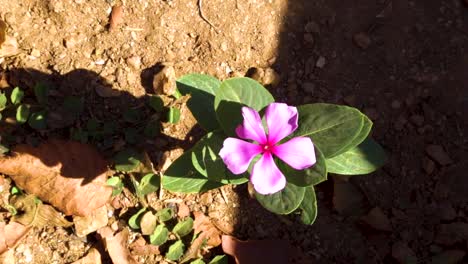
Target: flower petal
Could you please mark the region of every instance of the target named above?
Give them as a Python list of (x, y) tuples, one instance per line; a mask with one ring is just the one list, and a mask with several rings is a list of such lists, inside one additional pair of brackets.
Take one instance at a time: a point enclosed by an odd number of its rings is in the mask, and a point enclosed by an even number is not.
[(265, 133), (259, 113), (255, 110), (251, 108), (247, 107), (242, 107), (242, 114), (244, 119), (243, 124), (239, 125), (236, 130), (237, 135), (241, 138), (253, 140), (258, 142), (261, 144), (266, 144), (266, 137)]
[(226, 165), (230, 171), (234, 174), (239, 174), (243, 173), (247, 170), (250, 163), (255, 156), (261, 153), (262, 150), (260, 146), (255, 144), (251, 143), (235, 138), (226, 138), (223, 143), (223, 147), (220, 151), (219, 154)]
[(250, 180), (253, 185), (255, 190), (259, 193), (264, 195), (271, 194), (278, 192), (285, 188), (286, 184), (286, 179), (282, 172), (278, 168), (274, 162), (272, 155), (268, 152), (265, 152), (259, 160), (255, 164), (253, 167), (251, 176)]
[(271, 103), (267, 108), (265, 113), (265, 117), (268, 128), (268, 140), (270, 144), (275, 144), (296, 130), (298, 126), (298, 113), (296, 107), (290, 106), (284, 103)]
[(272, 147), (272, 152), (278, 157), (293, 168), (299, 170), (305, 169), (311, 166), (316, 163), (316, 158), (315, 153), (314, 146), (310, 138), (306, 137), (296, 137), (280, 145)]

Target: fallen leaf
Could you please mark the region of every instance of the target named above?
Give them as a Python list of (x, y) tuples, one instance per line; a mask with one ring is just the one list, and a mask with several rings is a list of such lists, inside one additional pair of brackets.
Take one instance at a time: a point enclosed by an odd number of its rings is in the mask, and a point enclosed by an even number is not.
[(181, 263), (198, 257), (200, 250), (206, 247), (206, 249), (219, 246), (221, 243), (221, 234), (219, 230), (215, 227), (208, 217), (201, 212), (196, 211), (193, 212), (195, 220), (193, 224), (194, 234), (198, 235), (192, 242), (185, 254), (182, 258)]
[(234, 257), (237, 264), (258, 264), (260, 259), (262, 263), (279, 264), (290, 263), (290, 244), (284, 240), (259, 240), (241, 241), (231, 236), (223, 235), (222, 238), (222, 248), (225, 253)]
[(134, 255), (145, 255), (143, 256), (150, 255), (158, 255), (160, 254), (159, 247), (151, 244), (147, 244), (145, 239), (142, 237), (140, 237), (134, 241), (130, 246), (131, 253)]
[(16, 222), (20, 223), (26, 226), (38, 227), (53, 226), (68, 227), (73, 224), (66, 220), (62, 214), (56, 211), (54, 207), (37, 202), (34, 195), (20, 196), (14, 196), (11, 200), (12, 206), (16, 208), (21, 214), (13, 216), (12, 220)]
[(99, 252), (96, 248), (91, 248), (84, 257), (72, 263), (73, 264), (101, 264), (101, 255)]
[(112, 187), (106, 185), (107, 173), (107, 163), (94, 148), (88, 145), (76, 142), (59, 140), (50, 140), (36, 148), (28, 145), (18, 145), (12, 149), (12, 156), (0, 158), (0, 173), (9, 175), (15, 182), (18, 187), (53, 205), (67, 215), (86, 216), (105, 204), (112, 194)]
[(12, 248), (20, 241), (22, 237), (26, 235), (27, 233), (31, 228), (31, 227), (26, 226), (16, 222), (11, 221), (8, 225), (4, 222), (0, 222), (0, 254), (1, 254), (10, 248)]
[(97, 231), (101, 236), (103, 238), (103, 242), (112, 260), (113, 264), (136, 264), (138, 263), (132, 256), (127, 246), (127, 242), (129, 234), (129, 230), (125, 229), (115, 234), (110, 227), (104, 227)]
[(75, 225), (75, 232), (78, 237), (84, 237), (89, 234), (96, 231), (101, 228), (107, 225), (108, 223), (107, 209), (106, 206), (102, 206), (87, 216), (84, 217), (80, 216), (74, 216), (73, 221)]
[(0, 44), (0, 58), (2, 57), (6, 57), (13, 56), (19, 53), (18, 44), (16, 38), (8, 36), (7, 35), (4, 42), (1, 46)]
[(157, 224), (157, 216), (155, 215), (150, 211), (148, 211), (141, 217), (140, 224), (141, 230), (143, 235), (148, 235), (152, 234)]
[(123, 6), (121, 5), (114, 5), (111, 12), (109, 26), (109, 31), (113, 31), (123, 20)]
[(186, 217), (190, 216), (190, 210), (188, 206), (184, 203), (183, 202), (178, 205), (178, 211), (177, 213), (178, 217), (182, 219)]

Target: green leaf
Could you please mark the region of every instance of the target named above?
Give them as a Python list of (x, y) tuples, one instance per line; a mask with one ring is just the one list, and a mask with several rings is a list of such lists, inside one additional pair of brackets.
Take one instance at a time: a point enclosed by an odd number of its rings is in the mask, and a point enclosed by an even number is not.
[(166, 254), (166, 258), (173, 261), (177, 261), (183, 254), (185, 249), (185, 246), (181, 240), (179, 240), (177, 241), (169, 247), (168, 251)]
[(146, 125), (144, 131), (144, 135), (148, 138), (154, 138), (160, 134), (160, 125), (158, 121), (156, 120), (150, 120)]
[(193, 229), (193, 219), (190, 217), (189, 217), (185, 219), (186, 220), (180, 222), (175, 225), (172, 231), (174, 233), (180, 238), (185, 236), (189, 234)]
[(348, 175), (358, 175), (367, 174), (372, 172), (383, 166), (385, 162), (386, 156), (384, 151), (380, 145), (370, 138), (368, 138), (361, 143), (361, 144), (354, 148), (340, 155), (326, 160), (329, 172), (337, 174)]
[(155, 229), (152, 235), (150, 235), (150, 243), (153, 245), (159, 246), (163, 244), (168, 240), (169, 232), (167, 228), (164, 224), (159, 224)]
[(205, 264), (205, 262), (201, 259), (197, 259), (195, 260), (190, 262), (190, 264)]
[(34, 88), (34, 92), (37, 100), (41, 105), (43, 105), (47, 104), (48, 101), (49, 89), (45, 84), (41, 83), (37, 83)]
[(167, 115), (167, 119), (169, 123), (176, 124), (180, 119), (180, 111), (179, 109), (174, 107), (170, 107)]
[(157, 212), (156, 216), (157, 216), (160, 222), (164, 222), (168, 221), (172, 219), (174, 214), (173, 210), (170, 208), (165, 208)]
[(24, 93), (19, 87), (15, 87), (12, 92), (10, 100), (15, 105), (20, 104), (24, 96)]
[(14, 186), (12, 188), (11, 186), (10, 194), (13, 195), (21, 194), (23, 193), (18, 187)]
[(221, 86), (221, 82), (212, 76), (200, 74), (190, 74), (183, 76), (176, 81), (177, 88), (183, 95), (190, 94), (191, 98), (187, 101), (187, 105), (195, 118), (202, 128), (208, 131), (216, 130), (219, 126), (214, 109), (215, 91)]
[(171, 95), (176, 99), (179, 99), (182, 95), (178, 89), (176, 88), (174, 92), (175, 93)]
[(298, 107), (299, 119), (298, 121), (299, 127), (290, 137), (303, 136), (309, 136), (313, 142), (322, 152), (327, 159), (345, 152), (354, 146), (351, 145), (355, 139), (359, 137), (364, 125), (364, 115), (358, 110), (352, 107), (329, 104), (318, 103), (303, 105)]
[(148, 104), (153, 110), (157, 112), (161, 112), (163, 110), (164, 106), (163, 100), (158, 96), (156, 95), (150, 95), (148, 98)]
[(228, 264), (228, 259), (226, 255), (219, 255), (217, 256), (210, 261), (209, 264)]
[(190, 150), (193, 166), (197, 171), (210, 180), (220, 182), (224, 184), (241, 184), (248, 181), (246, 174), (234, 175), (228, 170), (218, 153), (219, 153), (223, 145), (224, 140), (226, 137), (223, 132), (218, 131), (211, 132), (206, 135)]
[(140, 223), (142, 215), (146, 210), (146, 208), (141, 208), (137, 213), (130, 217), (130, 219), (128, 221), (129, 226), (133, 229), (139, 229), (140, 227)]
[(63, 108), (70, 114), (75, 117), (77, 117), (83, 112), (84, 108), (84, 103), (82, 98), (73, 96), (66, 96), (63, 103)]
[(6, 108), (7, 102), (7, 98), (5, 94), (0, 92), (0, 111)]
[(5, 146), (1, 144), (0, 145), (0, 155), (2, 155), (10, 151), (9, 150), (6, 146)]
[(114, 158), (115, 165), (115, 169), (119, 171), (129, 172), (137, 168), (143, 158), (142, 154), (131, 148), (120, 151), (116, 154)]
[(305, 191), (305, 187), (300, 187), (288, 182), (283, 190), (273, 194), (267, 195), (263, 195), (256, 192), (255, 194), (256, 198), (263, 207), (272, 212), (278, 214), (288, 214), (292, 212), (297, 209), (300, 205), (304, 197)]
[(242, 78), (232, 78), (224, 81), (219, 88), (215, 92), (216, 95), (214, 105), (217, 119), (224, 131), (229, 136), (235, 136), (235, 128), (242, 123), (243, 117), (242, 119), (241, 109), (243, 106), (247, 106), (259, 111), (269, 104), (275, 101), (273, 97), (261, 84), (250, 78), (240, 77)]
[(146, 195), (150, 193), (152, 193), (158, 190), (159, 188), (160, 182), (160, 178), (159, 176), (152, 173), (149, 173), (142, 178), (139, 185), (139, 191), (141, 195)]
[(47, 126), (46, 117), (47, 111), (45, 110), (44, 110), (34, 113), (31, 114), (29, 119), (28, 120), (28, 124), (34, 129), (41, 130), (46, 128)]
[(301, 203), (299, 208), (301, 211), (301, 220), (304, 224), (308, 225), (312, 225), (314, 222), (317, 216), (317, 202), (314, 188), (313, 186), (309, 186), (305, 188), (305, 192), (304, 197)]
[(302, 187), (319, 184), (327, 179), (327, 172), (326, 161), (324, 156), (319, 148), (315, 146), (316, 163), (312, 167), (302, 170), (296, 170), (291, 167), (279, 159), (276, 159), (276, 163), (278, 167), (283, 173), (286, 177), (288, 182), (290, 182), (298, 186)]
[(351, 143), (349, 143), (347, 147), (349, 149), (348, 150), (357, 146), (363, 142), (368, 136), (372, 128), (373, 124), (372, 122), (366, 115), (362, 114), (363, 121), (363, 125), (357, 136), (353, 139)]
[(112, 195), (113, 197), (119, 195), (123, 190), (124, 185), (120, 177), (116, 176), (109, 178), (106, 182), (106, 184), (113, 187)]
[(19, 124), (23, 124), (27, 122), (28, 118), (29, 118), (30, 112), (29, 106), (22, 104), (20, 105), (19, 105), (16, 111), (16, 119)]

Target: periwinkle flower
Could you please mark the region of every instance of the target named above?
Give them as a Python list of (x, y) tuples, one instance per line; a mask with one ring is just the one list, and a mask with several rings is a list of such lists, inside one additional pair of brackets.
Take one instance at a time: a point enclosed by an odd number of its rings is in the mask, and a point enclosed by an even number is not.
[(254, 109), (247, 107), (242, 107), (243, 123), (237, 127), (236, 133), (239, 138), (255, 141), (251, 143), (237, 138), (228, 137), (224, 142), (219, 154), (229, 170), (234, 174), (241, 174), (248, 170), (249, 165), (256, 156), (261, 154), (260, 158), (253, 166), (251, 173), (250, 180), (257, 192), (264, 195), (278, 192), (285, 188), (286, 184), (286, 178), (278, 168), (274, 161), (273, 156), (274, 155), (296, 170), (303, 170), (315, 164), (316, 158), (313, 144), (310, 138), (306, 137), (295, 137), (281, 144), (278, 144), (281, 140), (293, 133), (298, 128), (298, 115), (297, 108), (283, 103), (272, 103), (266, 108), (265, 117), (268, 132), (265, 133), (259, 113)]

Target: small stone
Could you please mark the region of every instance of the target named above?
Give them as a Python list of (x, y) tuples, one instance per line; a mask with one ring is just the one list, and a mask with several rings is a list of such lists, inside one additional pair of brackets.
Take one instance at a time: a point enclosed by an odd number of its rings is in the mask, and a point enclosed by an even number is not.
[(273, 87), (278, 85), (280, 81), (280, 77), (278, 73), (272, 68), (266, 68), (264, 72), (263, 82), (262, 84), (266, 86), (269, 85), (273, 86)]
[(63, 39), (63, 43), (66, 48), (72, 48), (76, 46), (78, 42), (75, 36), (68, 36)]
[(363, 32), (359, 32), (353, 36), (353, 40), (355, 44), (356, 45), (360, 48), (364, 50), (368, 48), (369, 47), (371, 43), (371, 39), (370, 38), (367, 34)]
[(325, 57), (321, 56), (320, 56), (316, 62), (316, 67), (321, 68), (323, 68), (326, 64), (327, 62)]
[(452, 160), (445, 151), (442, 146), (438, 145), (428, 145), (426, 148), (426, 152), (429, 157), (430, 157), (439, 164), (443, 166), (449, 165), (450, 164), (454, 162)]
[(393, 100), (395, 101), (392, 101), (391, 107), (394, 109), (399, 109), (401, 106), (401, 102), (397, 100)]
[(32, 56), (36, 57), (36, 58), (40, 57), (41, 54), (39, 50), (35, 49), (32, 49), (31, 53), (29, 54)]
[(427, 158), (424, 159), (423, 168), (427, 175), (431, 175), (434, 172), (435, 168), (435, 164), (431, 159)]
[(410, 121), (414, 124), (419, 127), (422, 127), (424, 124), (424, 116), (420, 115), (413, 115), (410, 117)]
[(460, 250), (447, 250), (437, 255), (432, 258), (431, 264), (455, 264), (459, 263), (463, 259), (466, 254), (464, 251)]
[(417, 258), (415, 254), (412, 249), (407, 246), (406, 243), (400, 241), (393, 244), (392, 249), (392, 257), (398, 261), (398, 263), (404, 264), (411, 263), (417, 263)]
[(153, 90), (154, 90), (156, 94), (161, 94), (168, 95), (170, 96), (174, 94), (176, 89), (176, 79), (174, 67), (170, 65), (164, 65), (162, 70), (155, 74), (153, 80)]
[(135, 70), (138, 70), (140, 68), (141, 64), (141, 58), (138, 56), (134, 56), (127, 58), (127, 60), (126, 61), (129, 66)]
[(375, 207), (365, 216), (361, 218), (363, 221), (373, 228), (377, 230), (386, 231), (392, 231), (392, 227), (390, 221), (383, 211), (378, 207)]
[(315, 91), (315, 84), (310, 82), (305, 82), (303, 85), (303, 89), (305, 92), (309, 94), (313, 94)]

